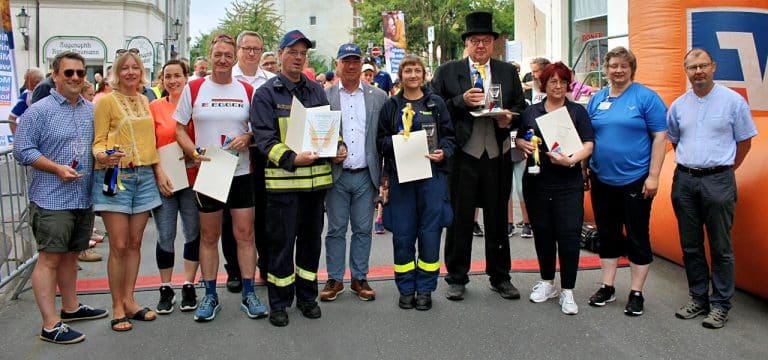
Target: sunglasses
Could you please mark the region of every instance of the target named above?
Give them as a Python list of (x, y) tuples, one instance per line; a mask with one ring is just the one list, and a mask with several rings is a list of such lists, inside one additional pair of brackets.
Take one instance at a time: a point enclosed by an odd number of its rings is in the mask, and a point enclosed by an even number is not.
[(62, 72), (63, 74), (66, 78), (71, 78), (75, 73), (80, 78), (84, 78), (87, 72), (83, 69), (73, 70), (75, 69), (67, 69)]
[(130, 48), (132, 49), (120, 49), (116, 50), (116, 55), (119, 56), (129, 52), (130, 53), (134, 54), (139, 55), (140, 53), (139, 49), (135, 48)]
[(233, 37), (227, 34), (220, 34), (213, 38), (211, 42), (212, 45), (217, 43), (218, 42), (222, 42), (229, 43), (235, 45), (235, 41)]

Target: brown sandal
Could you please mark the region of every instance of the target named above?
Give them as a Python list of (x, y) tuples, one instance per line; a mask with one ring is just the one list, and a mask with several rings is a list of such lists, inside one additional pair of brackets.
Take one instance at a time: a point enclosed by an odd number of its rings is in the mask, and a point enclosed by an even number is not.
[[(110, 321), (112, 330), (114, 331), (121, 332), (128, 331), (132, 329), (132, 324), (128, 318), (126, 317), (125, 317), (117, 319), (113, 319)], [(124, 323), (128, 325), (126, 326), (117, 326), (120, 325)]]

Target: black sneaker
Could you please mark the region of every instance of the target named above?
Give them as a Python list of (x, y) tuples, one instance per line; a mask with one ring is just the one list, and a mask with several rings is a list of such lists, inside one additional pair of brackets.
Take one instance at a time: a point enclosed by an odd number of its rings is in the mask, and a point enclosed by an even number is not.
[(297, 302), (297, 307), (304, 317), (311, 319), (317, 319), (321, 317), (321, 310), (317, 302), (313, 301), (309, 302)]
[(600, 288), (595, 294), (590, 297), (589, 302), (589, 306), (600, 307), (604, 306), (608, 303), (616, 300), (615, 295), (615, 287), (602, 284)]
[(507, 233), (508, 237), (513, 237), (516, 231), (515, 225), (511, 223), (508, 223), (507, 229)]
[(157, 314), (168, 314), (172, 313), (174, 309), (174, 305), (176, 301), (175, 294), (174, 290), (168, 286), (161, 286), (159, 290), (160, 294), (160, 299), (157, 305), (156, 310)]
[(67, 312), (62, 309), (60, 313), (60, 317), (63, 322), (69, 322), (81, 320), (86, 320), (102, 318), (108, 316), (108, 311), (103, 309), (97, 309), (87, 305), (78, 304), (78, 309), (74, 312)]
[(630, 292), (628, 302), (626, 306), (624, 311), (625, 315), (630, 316), (639, 316), (643, 314), (643, 307), (644, 299), (641, 292), (634, 290)]
[(425, 311), (430, 310), (432, 307), (432, 303), (431, 294), (429, 293), (419, 293), (416, 297), (415, 306), (416, 310)]
[(473, 235), (477, 237), (481, 237), (484, 236), (484, 233), (478, 222), (474, 222), (473, 229)]
[(287, 312), (283, 308), (278, 310), (272, 310), (269, 316), (269, 322), (273, 325), (279, 327), (283, 327), (289, 325), (289, 318)]
[(180, 308), (181, 311), (191, 311), (197, 308), (197, 299), (195, 287), (193, 284), (185, 284), (182, 288), (182, 298)]
[(227, 270), (228, 276), (227, 280), (226, 287), (229, 292), (236, 293), (240, 293), (242, 290), (242, 283), (240, 274), (240, 270), (234, 268), (229, 264), (225, 264), (225, 269)]
[(518, 289), (510, 282), (502, 282), (495, 285), (490, 283), (490, 289), (495, 292), (499, 293), (502, 298), (507, 299), (520, 299), (520, 294)]
[(522, 238), (532, 238), (533, 236), (533, 234), (531, 226), (529, 223), (525, 223), (522, 228), (521, 235)]

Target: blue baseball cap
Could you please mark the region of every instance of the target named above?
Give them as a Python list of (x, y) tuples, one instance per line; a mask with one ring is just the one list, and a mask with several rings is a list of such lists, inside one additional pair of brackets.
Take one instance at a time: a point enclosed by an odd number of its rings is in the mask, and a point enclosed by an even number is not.
[(337, 59), (342, 59), (351, 56), (355, 56), (362, 59), (363, 55), (361, 49), (355, 44), (351, 43), (347, 43), (340, 46), (337, 55)]
[(313, 48), (313, 44), (303, 33), (298, 30), (292, 30), (285, 34), (280, 44), (279, 49), (282, 49), (286, 47), (292, 46), (299, 41), (304, 41), (308, 48)]

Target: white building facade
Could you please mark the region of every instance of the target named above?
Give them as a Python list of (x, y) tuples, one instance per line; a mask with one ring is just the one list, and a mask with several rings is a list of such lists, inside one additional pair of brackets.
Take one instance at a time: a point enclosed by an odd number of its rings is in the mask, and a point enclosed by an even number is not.
[[(50, 66), (53, 59), (60, 52), (70, 50), (78, 52), (85, 57), (88, 81), (93, 81), (93, 75), (98, 72), (105, 75), (107, 66), (112, 65), (116, 50), (135, 48), (139, 49), (147, 74), (153, 76), (167, 60), (176, 57), (188, 57), (190, 40), (188, 23), (191, 0), (59, 0), (16, 1), (11, 0), (11, 15), (13, 23), (17, 77), (22, 80), (24, 71), (29, 67), (36, 66), (46, 71)], [(29, 16), (26, 39), (19, 26), (18, 15), (23, 11)]]
[[(522, 43), (522, 73), (527, 73), (529, 60), (535, 57), (545, 57), (553, 61), (560, 61), (572, 67), (584, 47), (584, 51), (575, 70), (581, 74), (596, 70), (597, 59), (604, 55), (608, 49), (621, 45), (628, 46), (628, 4), (628, 0), (515, 0), (515, 41)], [(591, 39), (613, 37), (599, 42)]]
[(354, 27), (358, 25), (352, 4), (361, 0), (271, 0), (273, 8), (283, 20), (282, 27), (283, 32), (298, 29), (316, 44), (315, 51), (318, 56), (326, 61), (329, 66), (333, 66), (329, 60), (334, 59), (340, 45), (354, 40), (351, 32)]

